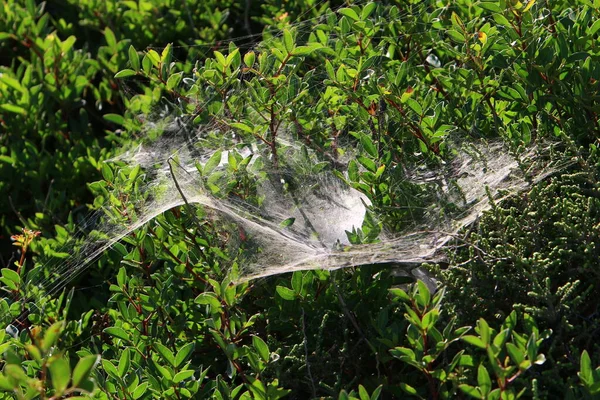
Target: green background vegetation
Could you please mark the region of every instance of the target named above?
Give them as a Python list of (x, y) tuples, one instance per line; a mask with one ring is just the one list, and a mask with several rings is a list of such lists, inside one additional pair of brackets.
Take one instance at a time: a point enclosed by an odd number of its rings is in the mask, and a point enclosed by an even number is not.
[[(0, 219), (2, 267), (0, 313), (15, 328), (0, 334), (3, 369), (0, 378), (0, 395), (9, 398), (61, 398), (75, 395), (102, 399), (197, 398), (410, 398), (592, 398), (600, 393), (599, 310), (599, 173), (600, 0), (560, 1), (407, 1), (340, 4), (311, 1), (76, 0), (4, 0), (0, 5)], [(335, 166), (350, 185), (369, 196), (380, 222), (368, 218), (353, 243), (373, 241), (381, 226), (396, 231), (407, 221), (406, 207), (418, 205), (426, 194), (404, 183), (401, 166), (423, 162), (433, 166), (452, 158), (448, 143), (501, 139), (514, 154), (527, 145), (553, 143), (553, 155), (566, 166), (527, 192), (491, 207), (451, 253), (449, 265), (430, 265), (445, 288), (433, 294), (420, 282), (406, 291), (398, 289), (398, 279), (384, 266), (367, 266), (331, 272), (305, 271), (237, 285), (221, 266), (235, 261), (236, 254), (223, 254), (216, 227), (188, 228), (203, 212), (180, 207), (164, 213), (100, 257), (62, 292), (32, 286), (33, 277), (51, 277), (65, 247), (75, 249), (83, 242), (78, 226), (108, 199), (115, 210), (126, 211), (144, 175), (137, 169), (102, 162), (144, 135), (143, 117), (165, 104), (200, 127), (212, 120), (268, 153), (283, 155), (278, 126), (287, 128), (327, 163)], [(227, 187), (232, 192), (244, 184), (245, 159), (236, 153)], [(336, 161), (345, 145), (357, 148), (359, 154), (346, 166)], [(210, 181), (212, 170), (201, 171)]]

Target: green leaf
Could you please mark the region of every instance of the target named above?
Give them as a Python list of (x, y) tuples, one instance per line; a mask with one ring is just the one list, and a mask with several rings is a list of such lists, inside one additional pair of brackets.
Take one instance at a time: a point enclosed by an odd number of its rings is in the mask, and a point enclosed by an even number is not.
[(176, 374), (173, 378), (173, 382), (177, 384), (193, 376), (195, 372), (194, 370), (185, 370)]
[(376, 8), (377, 7), (377, 3), (373, 2), (368, 2), (363, 8), (361, 12), (361, 16), (360, 17), (362, 21), (366, 20)]
[(367, 391), (364, 387), (363, 385), (359, 385), (359, 396), (360, 400), (370, 400), (370, 396), (369, 396)]
[(142, 67), (145, 74), (149, 74), (151, 72), (152, 66), (152, 62), (150, 57), (149, 57), (147, 53), (143, 58), (142, 61)]
[(79, 387), (80, 384), (87, 379), (100, 360), (100, 355), (90, 355), (81, 358), (78, 362), (73, 371), (72, 382), (72, 387)]
[(491, 381), (490, 376), (487, 370), (483, 365), (484, 364), (480, 364), (478, 368), (478, 372), (477, 379), (479, 387), (484, 397), (491, 391)]
[(461, 338), (461, 339), (466, 342), (470, 344), (474, 345), (480, 348), (485, 349), (486, 347), (486, 343), (482, 341), (479, 337), (472, 335), (466, 335)]
[(128, 69), (124, 69), (115, 74), (114, 77), (118, 79), (132, 76), (136, 75), (136, 72), (134, 70)]
[(336, 78), (335, 71), (331, 62), (327, 59), (326, 61), (325, 59), (325, 68), (327, 73), (329, 77), (332, 81), (336, 81)]
[(119, 377), (117, 369), (111, 361), (103, 359), (101, 362), (103, 367), (104, 371), (113, 377), (113, 378), (118, 379)]
[(388, 289), (389, 293), (396, 298), (393, 300), (400, 300), (408, 302), (412, 299), (410, 297), (404, 290), (397, 288), (390, 288), (392, 289)]
[(47, 329), (40, 347), (45, 353), (55, 344), (58, 339), (64, 328), (64, 321), (57, 321)]
[(230, 123), (230, 126), (247, 132), (252, 133), (254, 132), (254, 129), (248, 125), (244, 123), (236, 122), (232, 123)]
[(295, 45), (293, 37), (290, 31), (286, 29), (285, 29), (283, 33), (283, 37), (284, 45), (288, 53), (289, 54), (293, 54)]
[(294, 56), (303, 56), (308, 55), (316, 51), (324, 48), (324, 46), (318, 43), (309, 43), (308, 45), (296, 47), (293, 51)]
[(1, 106), (0, 104), (0, 109), (2, 109), (9, 112), (23, 115), (27, 115), (27, 111), (23, 108), (19, 106), (17, 106), (13, 104), (2, 104)]
[(418, 394), (417, 390), (413, 387), (407, 384), (408, 383), (401, 382), (400, 385), (400, 387), (403, 391), (412, 396), (416, 396), (420, 397)]
[(475, 387), (465, 384), (459, 384), (459, 389), (463, 391), (466, 394), (474, 398), (479, 399), (483, 399), (483, 397), (480, 391), (477, 387)]
[(280, 297), (284, 299), (285, 300), (294, 300), (296, 299), (296, 295), (294, 291), (286, 287), (282, 286), (278, 286), (277, 285), (276, 290)]
[(182, 76), (183, 72), (179, 72), (174, 74), (169, 77), (167, 81), (166, 88), (169, 90), (171, 90), (178, 86), (182, 78)]
[(300, 294), (302, 290), (303, 280), (303, 275), (302, 271), (295, 271), (293, 272), (291, 282), (292, 288), (296, 294), (296, 296)]
[(139, 56), (133, 45), (130, 45), (130, 46), (128, 50), (128, 54), (131, 67), (136, 71), (136, 72), (140, 70), (140, 61)]
[(103, 118), (108, 121), (119, 125), (123, 126), (125, 122), (125, 120), (123, 116), (118, 114), (109, 113), (104, 115), (103, 114)]
[(588, 350), (584, 350), (581, 355), (580, 362), (580, 371), (578, 374), (583, 383), (587, 385), (590, 385), (594, 383), (593, 373), (592, 369), (591, 360), (587, 351)]
[(123, 329), (119, 327), (108, 327), (103, 330), (103, 332), (114, 337), (128, 341), (130, 341), (130, 337), (128, 333)]
[(372, 140), (369, 136), (365, 134), (361, 134), (360, 139), (362, 146), (371, 157), (377, 157), (378, 155), (377, 149)]
[(359, 21), (360, 19), (359, 15), (352, 9), (350, 8), (341, 8), (338, 12), (341, 14), (346, 16), (351, 19), (355, 21)]
[(374, 173), (377, 171), (377, 167), (374, 161), (370, 159), (363, 156), (358, 156), (357, 158), (358, 162), (362, 165), (368, 170)]
[(486, 321), (482, 318), (481, 317), (478, 321), (478, 328), (481, 339), (485, 344), (489, 344), (490, 342), (490, 330), (489, 326)]
[(228, 66), (228, 64), (225, 57), (222, 53), (218, 51), (214, 51), (214, 55), (217, 62), (224, 68)]
[(252, 338), (253, 346), (257, 351), (259, 355), (264, 362), (268, 362), (270, 359), (270, 352), (267, 345), (261, 338), (257, 336), (253, 336)]
[(125, 348), (122, 352), (118, 365), (118, 373), (121, 378), (124, 378), (129, 369), (131, 364), (130, 359), (130, 352), (129, 348)]
[(295, 218), (293, 217), (291, 217), (284, 220), (280, 223), (280, 227), (285, 228), (286, 228), (293, 225), (295, 221)]
[(55, 359), (50, 363), (49, 368), (51, 375), (51, 379), (54, 391), (56, 391), (55, 396), (59, 396), (64, 392), (68, 385), (71, 379), (71, 372), (68, 360), (61, 355), (60, 357)]
[(19, 285), (21, 281), (21, 279), (18, 273), (12, 270), (7, 268), (3, 268), (1, 271), (3, 277), (7, 278), (13, 282), (17, 285)]
[(153, 360), (153, 363), (155, 367), (163, 377), (165, 377), (168, 381), (172, 381), (173, 375), (172, 371), (168, 368), (165, 367), (161, 365), (155, 360)]
[(5, 84), (10, 87), (18, 91), (22, 92), (26, 92), (27, 90), (21, 84), (18, 80), (12, 77), (7, 74), (4, 73), (0, 75), (0, 82)]
[(204, 175), (206, 176), (210, 175), (213, 170), (220, 164), (222, 155), (221, 151), (216, 151), (209, 159), (204, 166), (203, 171)]
[(161, 54), (160, 61), (163, 65), (167, 65), (170, 64), (172, 57), (173, 50), (172, 49), (172, 45), (170, 42), (163, 50)]
[(253, 51), (248, 51), (244, 56), (244, 62), (248, 68), (252, 68), (255, 62), (256, 55), (255, 54)]
[(182, 366), (189, 358), (193, 351), (195, 347), (195, 343), (193, 341), (182, 346), (178, 351), (176, 355), (175, 362), (175, 367), (178, 368)]
[(211, 306), (211, 312), (215, 313), (219, 312), (221, 308), (221, 301), (217, 298), (215, 293), (211, 292), (205, 292), (200, 294), (196, 297), (194, 301), (196, 304), (207, 305)]
[(417, 287), (418, 289), (416, 299), (417, 297), (418, 304), (422, 307), (429, 307), (429, 306), (431, 302), (431, 294), (428, 288), (423, 281), (419, 280), (417, 280)]
[(157, 68), (160, 63), (160, 57), (158, 53), (154, 50), (149, 50), (146, 54), (146, 55), (152, 64), (153, 65)]
[(110, 28), (106, 27), (104, 31), (105, 37), (107, 43), (109, 48), (114, 52), (117, 52), (117, 41), (115, 36), (113, 32)]
[(504, 329), (496, 335), (493, 341), (493, 344), (497, 349), (501, 349), (504, 344), (506, 341), (510, 333), (510, 329)]
[(172, 366), (175, 367), (176, 365), (175, 357), (172, 351), (165, 346), (158, 342), (154, 344), (154, 345), (156, 349), (160, 354), (165, 361)]
[(525, 351), (516, 346), (515, 344), (511, 343), (506, 343), (506, 349), (511, 359), (516, 365), (520, 365), (523, 361), (525, 358)]
[(597, 19), (587, 30), (587, 34), (591, 36), (595, 34), (599, 29), (600, 31), (600, 19)]
[(132, 395), (133, 399), (136, 400), (143, 396), (147, 390), (149, 385), (147, 381), (145, 382), (143, 382), (140, 384), (133, 390)]
[(502, 12), (502, 8), (501, 10), (500, 6), (493, 2), (481, 2), (477, 5), (481, 8), (489, 11), (493, 13), (500, 13)]

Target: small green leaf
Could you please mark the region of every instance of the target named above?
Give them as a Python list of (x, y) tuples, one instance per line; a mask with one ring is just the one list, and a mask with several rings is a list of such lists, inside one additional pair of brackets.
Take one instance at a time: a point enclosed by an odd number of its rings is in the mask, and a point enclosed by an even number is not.
[(128, 50), (128, 54), (131, 67), (137, 72), (140, 70), (140, 61), (139, 56), (133, 45), (130, 45), (129, 49)]
[(592, 367), (590, 358), (587, 350), (584, 350), (581, 355), (580, 362), (580, 371), (578, 374), (580, 378), (586, 385), (590, 385), (594, 383)]
[(506, 343), (506, 349), (511, 359), (514, 363), (518, 365), (522, 363), (525, 358), (525, 351), (516, 346), (515, 344), (511, 343)]
[(89, 355), (81, 358), (75, 367), (73, 371), (72, 384), (73, 387), (79, 387), (80, 383), (86, 380), (100, 360), (100, 355)]
[(296, 293), (292, 290), (286, 287), (282, 286), (278, 286), (277, 285), (276, 290), (280, 297), (284, 299), (285, 300), (295, 300), (296, 298)]
[(185, 370), (176, 374), (173, 378), (173, 382), (175, 383), (179, 383), (193, 376), (195, 371), (193, 370)]
[(214, 51), (214, 54), (215, 58), (219, 64), (223, 67), (227, 67), (228, 65), (226, 59), (222, 53), (218, 51)]
[(103, 367), (104, 371), (116, 379), (119, 379), (119, 377), (117, 369), (111, 361), (103, 359), (101, 362)]
[(264, 362), (268, 362), (270, 358), (270, 352), (267, 345), (261, 338), (257, 336), (253, 336), (252, 338), (253, 346), (257, 351), (259, 355)]
[(16, 272), (12, 270), (7, 268), (3, 268), (1, 271), (3, 277), (7, 278), (13, 282), (17, 285), (19, 285), (21, 281), (20, 277)]
[(471, 386), (466, 384), (459, 384), (459, 389), (463, 391), (466, 394), (474, 398), (479, 399), (483, 399), (483, 397), (481, 391), (476, 387)]
[(256, 56), (254, 52), (252, 51), (248, 51), (244, 56), (244, 62), (248, 68), (252, 68), (254, 64)]
[(484, 364), (480, 364), (478, 368), (478, 375), (477, 379), (479, 387), (484, 397), (491, 391), (491, 381), (490, 376), (487, 370), (483, 365)]
[(140, 384), (133, 390), (132, 395), (133, 399), (136, 400), (143, 396), (147, 390), (149, 384), (147, 383), (149, 382), (143, 382)]
[(368, 2), (363, 8), (361, 12), (361, 20), (366, 20), (376, 8), (377, 7), (377, 3), (373, 2)]
[(485, 349), (487, 344), (483, 342), (479, 337), (472, 335), (466, 335), (461, 338), (461, 339), (466, 342), (470, 344), (474, 345), (480, 348)]
[(156, 349), (160, 354), (164, 360), (172, 366), (175, 367), (176, 365), (175, 357), (172, 351), (165, 346), (160, 343), (155, 343), (154, 345)]
[(428, 288), (423, 281), (419, 280), (417, 280), (417, 287), (418, 289), (416, 294), (416, 298), (419, 305), (426, 308), (430, 306), (431, 300), (431, 294)]
[(2, 104), (1, 106), (0, 104), (0, 109), (10, 112), (23, 115), (27, 115), (27, 111), (23, 108), (19, 106), (17, 106), (13, 104)]
[(128, 69), (124, 69), (115, 74), (114, 77), (118, 79), (132, 76), (136, 75), (136, 72), (134, 70)]
[(360, 400), (370, 400), (370, 396), (369, 396), (367, 391), (364, 387), (363, 385), (359, 385), (359, 396)]
[(182, 346), (178, 351), (176, 355), (175, 362), (175, 367), (178, 368), (184, 364), (189, 358), (193, 351), (195, 347), (195, 343), (193, 341)]
[(389, 293), (396, 298), (393, 300), (400, 300), (408, 302), (412, 299), (410, 297), (404, 290), (397, 288), (391, 288), (393, 289), (388, 289)]
[(151, 63), (157, 68), (160, 62), (160, 57), (158, 53), (154, 50), (149, 50), (146, 54), (146, 55)]
[(372, 140), (369, 136), (365, 134), (361, 134), (360, 139), (360, 141), (363, 147), (366, 151), (371, 157), (377, 157), (378, 155), (377, 149)]
[(407, 384), (408, 383), (401, 382), (400, 385), (400, 387), (403, 391), (412, 396), (418, 396), (418, 394), (417, 390), (413, 387)]
[(71, 379), (71, 372), (68, 360), (61, 355), (60, 357), (55, 359), (50, 363), (49, 368), (51, 375), (51, 379), (53, 387), (55, 391), (55, 396), (59, 396), (64, 392), (68, 385)]
[(587, 34), (591, 36), (595, 34), (599, 29), (600, 31), (600, 19), (597, 19), (587, 30)]
[(254, 132), (253, 128), (248, 125), (244, 123), (236, 122), (232, 123), (230, 123), (230, 126), (247, 132), (252, 133)]
[(129, 348), (125, 348), (122, 352), (118, 365), (118, 373), (121, 378), (124, 378), (129, 369), (131, 364), (130, 359), (130, 352)]
[(293, 37), (289, 30), (285, 29), (283, 33), (283, 37), (284, 45), (288, 53), (288, 54), (292, 54), (294, 50), (295, 45)]
[(295, 221), (295, 218), (291, 217), (286, 219), (280, 223), (280, 227), (285, 228), (293, 225)]
[(109, 48), (114, 52), (118, 51), (117, 50), (117, 41), (115, 36), (113, 32), (110, 28), (106, 27), (104, 31), (105, 38)]
[(346, 16), (355, 21), (359, 21), (360, 19), (359, 15), (353, 9), (349, 8), (341, 8), (339, 11), (339, 13)]
[(297, 56), (303, 56), (308, 55), (316, 51), (324, 48), (324, 46), (318, 43), (311, 43), (309, 44), (304, 46), (300, 46), (296, 47), (293, 51), (293, 54)]
[(161, 54), (160, 60), (161, 64), (166, 65), (170, 64), (173, 52), (171, 43), (169, 43), (163, 50)]
[(108, 113), (108, 114), (103, 115), (103, 118), (108, 121), (122, 126), (124, 125), (125, 121), (124, 117), (121, 115), (112, 113)]
[(40, 347), (45, 353), (55, 344), (58, 339), (64, 328), (64, 321), (60, 321), (56, 322), (47, 329)]
[(486, 321), (482, 318), (481, 317), (478, 321), (478, 328), (481, 339), (485, 344), (489, 344), (490, 342), (490, 330), (489, 326)]
[(206, 305), (210, 306), (213, 313), (219, 312), (221, 308), (221, 301), (216, 297), (215, 293), (211, 292), (205, 292), (200, 294), (195, 298), (194, 302), (197, 304)]
[(171, 90), (178, 86), (182, 78), (183, 71), (172, 75), (168, 78), (166, 86), (168, 90)]
[(103, 330), (103, 332), (114, 337), (128, 341), (130, 340), (130, 337), (128, 333), (123, 329), (119, 327), (108, 327)]
[(216, 151), (209, 159), (204, 166), (203, 171), (204, 175), (206, 176), (210, 175), (213, 170), (220, 164), (221, 160), (221, 155), (222, 155), (221, 151)]
[(149, 57), (147, 53), (143, 58), (142, 61), (142, 66), (144, 73), (148, 74), (151, 72), (152, 66), (152, 62), (150, 57)]

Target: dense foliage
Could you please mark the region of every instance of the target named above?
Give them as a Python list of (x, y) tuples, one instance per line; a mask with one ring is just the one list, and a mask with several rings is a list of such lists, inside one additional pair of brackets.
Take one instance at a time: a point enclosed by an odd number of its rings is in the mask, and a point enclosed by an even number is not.
[[(334, 4), (311, 1), (262, 2), (142, 0), (138, 1), (4, 0), (0, 10), (0, 227), (3, 242), (0, 313), (8, 327), (0, 336), (3, 367), (0, 388), (7, 398), (62, 398), (78, 395), (101, 399), (198, 398), (403, 398), (591, 398), (600, 392), (598, 303), (599, 173), (598, 132), (600, 1), (404, 1)], [(62, 291), (36, 285), (40, 276), (50, 279), (71, 248), (75, 253), (90, 231), (78, 232), (88, 213), (109, 203), (112, 212), (128, 218), (146, 173), (117, 162), (103, 163), (122, 147), (162, 134), (147, 124), (175, 116), (196, 129), (219, 129), (208, 139), (222, 146), (230, 135), (268, 155), (274, 169), (289, 167), (289, 148), (281, 137), (284, 131), (319, 157), (313, 168), (331, 168), (343, 181), (368, 196), (372, 204), (362, 229), (349, 234), (352, 243), (375, 241), (380, 230), (398, 231), (432, 192), (406, 182), (406, 168), (420, 164), (436, 167), (453, 158), (452, 144), (485, 139), (506, 141), (506, 150), (515, 153), (532, 144), (553, 149), (543, 153), (560, 167), (532, 190), (496, 204), (448, 252), (449, 264), (429, 266), (443, 286), (433, 294), (421, 281), (407, 287), (385, 264), (327, 272), (316, 269), (233, 285), (237, 254), (225, 247), (218, 225), (200, 224), (207, 211), (176, 206), (125, 237)], [(245, 196), (252, 202), (252, 183), (245, 172), (250, 160), (241, 152), (231, 152), (225, 172), (209, 161), (198, 168), (214, 196)]]

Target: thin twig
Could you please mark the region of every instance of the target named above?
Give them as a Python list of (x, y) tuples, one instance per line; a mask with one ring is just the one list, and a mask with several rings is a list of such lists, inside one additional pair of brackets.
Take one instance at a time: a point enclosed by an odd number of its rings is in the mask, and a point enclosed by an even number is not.
[(306, 333), (305, 316), (304, 307), (301, 308), (302, 314), (302, 329), (304, 337), (304, 343), (305, 357), (307, 369), (307, 373), (311, 384), (312, 393), (312, 397), (315, 398), (317, 397), (316, 393), (316, 389), (313, 376), (312, 376), (310, 364), (309, 359), (308, 345), (308, 341)]

